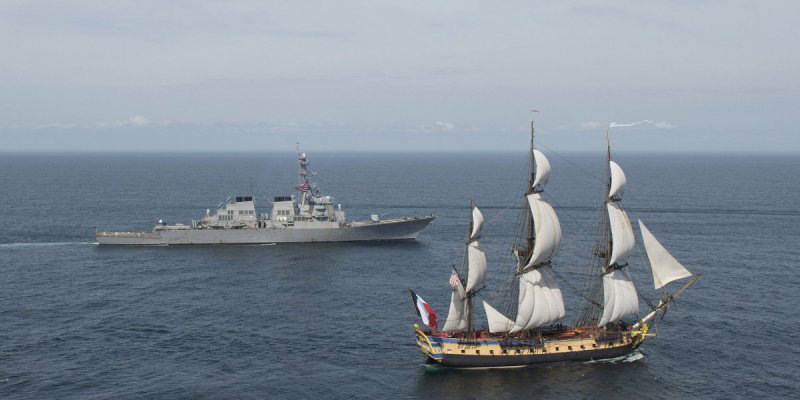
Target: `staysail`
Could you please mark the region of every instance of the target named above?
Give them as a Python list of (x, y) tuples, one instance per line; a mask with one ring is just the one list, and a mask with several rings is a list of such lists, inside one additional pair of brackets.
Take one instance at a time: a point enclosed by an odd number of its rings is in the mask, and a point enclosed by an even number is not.
[(492, 333), (501, 333), (509, 331), (513, 326), (514, 322), (498, 311), (493, 307), (485, 301), (483, 301), (484, 310), (485, 310), (488, 322), (489, 330)]
[(642, 221), (638, 220), (645, 248), (652, 270), (655, 288), (659, 289), (669, 283), (679, 279), (691, 277), (692, 273), (689, 271), (668, 252), (652, 234)]
[(465, 308), (465, 291), (463, 286), (459, 280), (453, 288), (451, 296), (450, 306), (447, 319), (444, 324), (443, 331), (462, 331), (467, 329), (467, 322)]

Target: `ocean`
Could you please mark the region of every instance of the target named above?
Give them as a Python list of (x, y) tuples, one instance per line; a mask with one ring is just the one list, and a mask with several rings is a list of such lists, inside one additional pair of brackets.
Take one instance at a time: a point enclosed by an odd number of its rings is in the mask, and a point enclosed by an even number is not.
[[(507, 281), (510, 247), (521, 206), (528, 164), (525, 152), (460, 154), (415, 153), (310, 153), (310, 161), (321, 189), (343, 205), (349, 219), (435, 214), (438, 218), (413, 241), (397, 242), (229, 246), (101, 247), (93, 243), (96, 228), (149, 230), (157, 220), (189, 223), (230, 196), (255, 194), (258, 211), (267, 212), (272, 196), (289, 195), (298, 178), (295, 154), (0, 154), (0, 205), (5, 221), (0, 227), (0, 399), (431, 398), (435, 399), (606, 398), (790, 398), (800, 393), (800, 333), (796, 309), (800, 299), (800, 157), (788, 155), (615, 154), (629, 181), (622, 203), (634, 221), (640, 217), (667, 248), (692, 271), (704, 275), (655, 326), (658, 336), (646, 342), (637, 356), (611, 362), (578, 363), (503, 370), (427, 370), (413, 339), (414, 312), (407, 289), (412, 288), (446, 318), (451, 265), (461, 266), (471, 198), (482, 210), (487, 220), (482, 240), (489, 262), (487, 298), (497, 295)], [(576, 317), (578, 294), (589, 257), (603, 189), (606, 155), (547, 153), (554, 168), (547, 189), (562, 222), (562, 249), (555, 261), (567, 306), (567, 323)], [(645, 255), (638, 249), (631, 260), (631, 272), (644, 295), (655, 296)], [(476, 310), (477, 323), (486, 321), (481, 309)]]

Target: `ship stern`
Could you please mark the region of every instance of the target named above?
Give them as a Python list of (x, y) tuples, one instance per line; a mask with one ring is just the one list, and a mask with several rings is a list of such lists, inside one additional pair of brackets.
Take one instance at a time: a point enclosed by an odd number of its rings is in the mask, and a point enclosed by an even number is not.
[(439, 342), (435, 338), (431, 338), (422, 328), (420, 325), (415, 323), (414, 326), (416, 343), (421, 353), (426, 356), (426, 362), (430, 364), (441, 364), (443, 359), (443, 352)]

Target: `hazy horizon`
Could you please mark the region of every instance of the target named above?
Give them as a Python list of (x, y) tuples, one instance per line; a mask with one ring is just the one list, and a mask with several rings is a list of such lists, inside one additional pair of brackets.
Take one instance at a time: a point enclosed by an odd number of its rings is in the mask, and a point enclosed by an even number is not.
[(595, 152), (604, 149), (604, 130), (611, 122), (653, 121), (649, 124), (612, 130), (611, 144), (616, 151), (685, 153), (800, 153), (800, 135), (791, 117), (800, 103), (800, 53), (794, 50), (800, 27), (795, 22), (800, 3), (785, 1), (658, 2), (611, 1), (601, 5), (588, 1), (547, 2), (512, 1), (501, 4), (409, 1), (398, 4), (359, 1), (290, 3), (251, 1), (124, 1), (109, 3), (95, 0), (43, 3), (19, 0), (0, 3), (0, 31), (8, 40), (1, 42), (0, 107), (0, 152), (186, 152), (291, 151), (298, 139), (307, 151), (510, 151), (527, 148), (529, 121), (536, 118), (538, 143), (558, 151)]

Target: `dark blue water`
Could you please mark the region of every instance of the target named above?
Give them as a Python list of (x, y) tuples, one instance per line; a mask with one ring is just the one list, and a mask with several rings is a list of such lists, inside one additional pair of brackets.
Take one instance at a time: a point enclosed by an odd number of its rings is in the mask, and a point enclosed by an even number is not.
[[(255, 194), (260, 200), (289, 193), (297, 172), (293, 154), (183, 155), (0, 155), (0, 343), (0, 398), (472, 398), (710, 398), (791, 397), (798, 393), (800, 266), (800, 157), (618, 155), (630, 182), (623, 201), (633, 217), (641, 217), (668, 248), (692, 270), (705, 275), (657, 325), (658, 337), (643, 346), (645, 357), (633, 362), (573, 364), (510, 370), (426, 372), (413, 340), (414, 315), (406, 288), (414, 288), (444, 316), (447, 310), (449, 266), (461, 262), (469, 198), (475, 199), (488, 219), (483, 240), (490, 262), (490, 286), (501, 286), (517, 214), (527, 166), (525, 154), (440, 155), (432, 154), (311, 154), (322, 190), (334, 194), (352, 219), (375, 213), (393, 216), (435, 213), (439, 217), (414, 242), (247, 246), (102, 248), (92, 244), (95, 228), (150, 229), (155, 220), (187, 223), (229, 196)], [(557, 267), (573, 286), (581, 286), (602, 188), (603, 156), (569, 155), (566, 161), (550, 153), (554, 169), (548, 189), (560, 214), (564, 237)], [(652, 294), (650, 272), (639, 252), (631, 268), (645, 294)], [(577, 293), (564, 284), (569, 314), (574, 317)]]

